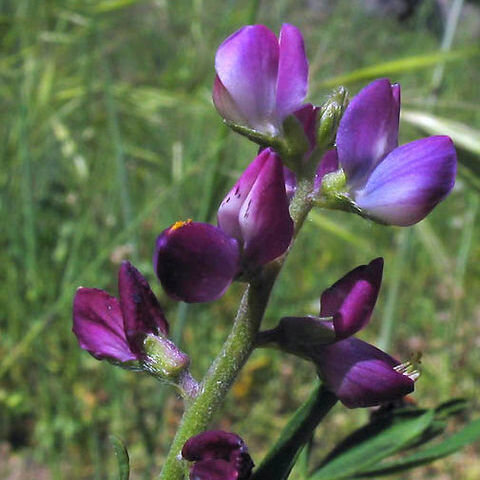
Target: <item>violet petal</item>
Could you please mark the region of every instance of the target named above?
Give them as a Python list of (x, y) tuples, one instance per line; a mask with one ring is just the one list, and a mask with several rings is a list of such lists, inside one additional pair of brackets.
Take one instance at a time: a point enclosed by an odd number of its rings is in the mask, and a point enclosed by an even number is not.
[(118, 284), (120, 305), (123, 316), (125, 332), (128, 341), (132, 350), (137, 354), (143, 353), (143, 341), (146, 335), (150, 334), (157, 335), (160, 333), (165, 336), (168, 335), (168, 323), (158, 302), (147, 281), (135, 267), (130, 262), (124, 261), (121, 266), (119, 271)]
[(278, 69), (279, 49), (277, 38), (268, 28), (262, 25), (251, 25), (242, 28), (227, 38), (218, 48), (215, 60), (215, 66), (218, 77), (238, 109), (237, 116), (247, 118), (249, 127), (271, 133), (280, 126), (276, 124), (276, 101), (275, 94)]
[(370, 173), (382, 159), (398, 145), (398, 135), (399, 99), (397, 87), (392, 91), (389, 79), (379, 79), (371, 83), (361, 90), (352, 100), (348, 106), (340, 122), (336, 139), (336, 143), (340, 165), (345, 171), (348, 183), (353, 188), (360, 188)]
[(137, 356), (131, 350), (125, 335), (122, 314), (118, 300), (102, 290), (89, 288), (79, 288), (76, 293), (73, 305), (73, 331), (77, 338), (81, 348), (88, 351), (91, 355), (98, 359), (111, 359), (121, 362), (136, 360)]
[(222, 83), (217, 74), (212, 93), (212, 97), (215, 107), (222, 117), (231, 122), (241, 125), (247, 125), (248, 121), (241, 110)]
[(290, 216), (288, 200), (286, 195), (282, 164), (280, 158), (270, 149), (266, 149), (268, 157), (245, 201), (242, 206), (239, 217), (244, 249), (243, 258), (246, 265), (251, 268), (265, 264), (276, 258), (285, 252), (289, 245), (293, 235), (293, 222)]
[(454, 185), (456, 174), (456, 154), (454, 146), (450, 138), (446, 136), (434, 136), (412, 142), (397, 148), (392, 152), (375, 168), (363, 189), (355, 193), (354, 198), (358, 206), (372, 217), (389, 224), (404, 226), (411, 225), (420, 221), (450, 192)]
[(219, 207), (217, 217), (219, 226), (224, 232), (240, 241), (242, 240), (242, 235), (239, 223), (239, 216), (241, 208), (261, 171), (270, 154), (270, 149), (264, 149), (250, 164), (230, 191), (226, 196)]
[(161, 283), (167, 294), (176, 299), (191, 303), (210, 301), (219, 298), (229, 286), (237, 272), (239, 264), (239, 247), (236, 240), (226, 235), (220, 228), (207, 224), (188, 221), (189, 222), (178, 222), (163, 232), (157, 239), (154, 257), (154, 268)]
[(278, 75), (276, 91), (277, 113), (281, 120), (299, 108), (303, 102), (307, 93), (308, 83), (308, 62), (306, 57), (304, 43), (302, 35), (299, 29), (293, 25), (285, 24), (282, 27), (279, 38), (279, 56)]
[(394, 368), (399, 362), (387, 354), (372, 345), (352, 337), (318, 349), (315, 356), (320, 375), (324, 382), (347, 407), (351, 408), (375, 406), (385, 402), (396, 400), (414, 391), (414, 380), (405, 374), (397, 372)]
[(376, 302), (381, 284), (383, 268), (383, 258), (377, 258), (368, 264), (360, 266), (351, 271), (322, 293), (321, 300), (321, 304), (320, 317), (324, 317), (333, 316), (334, 327), (337, 339), (342, 339), (350, 336), (364, 327), (369, 321)]

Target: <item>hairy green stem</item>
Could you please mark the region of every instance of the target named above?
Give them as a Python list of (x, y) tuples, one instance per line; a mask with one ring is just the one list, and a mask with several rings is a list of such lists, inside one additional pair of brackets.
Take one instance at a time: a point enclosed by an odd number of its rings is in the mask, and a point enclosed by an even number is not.
[[(224, 399), (239, 372), (249, 357), (255, 346), (256, 339), (260, 326), (273, 286), (288, 253), (270, 264), (249, 284), (245, 291), (239, 306), (233, 327), (220, 353), (210, 367), (199, 389), (198, 395), (187, 408), (185, 412), (160, 475), (160, 480), (179, 480), (183, 479), (185, 467), (180, 457), (182, 447), (188, 438), (205, 430)], [(297, 192), (291, 204), (290, 211), (295, 227), (295, 236), (297, 235), (312, 206), (310, 195), (313, 185), (311, 180), (299, 179), (297, 187)]]

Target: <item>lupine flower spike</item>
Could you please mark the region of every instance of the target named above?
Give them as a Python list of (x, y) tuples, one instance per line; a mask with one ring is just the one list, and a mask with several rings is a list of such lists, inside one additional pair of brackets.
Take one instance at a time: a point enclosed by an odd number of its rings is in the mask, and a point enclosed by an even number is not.
[(412, 391), (419, 373), (408, 365), (402, 365), (392, 357), (372, 345), (350, 336), (366, 326), (369, 321), (378, 296), (382, 277), (383, 259), (378, 258), (353, 270), (322, 293), (320, 317), (287, 317), (282, 319), (276, 329), (262, 333), (260, 337), (266, 341), (279, 344), (281, 348), (310, 360), (316, 364), (321, 378), (345, 405), (350, 408), (372, 406), (403, 397)]
[(373, 82), (360, 91), (352, 100), (341, 119), (336, 138), (336, 152), (338, 156), (338, 168), (342, 169), (343, 178), (337, 174), (323, 179), (325, 187), (323, 193), (328, 197), (329, 193), (333, 193), (337, 200), (343, 196), (345, 203), (339, 202), (337, 207), (347, 209), (349, 202), (351, 209), (380, 223), (404, 226), (415, 224), (421, 220), (442, 200), (446, 197), (453, 187), (456, 175), (456, 153), (451, 139), (446, 136), (434, 136), (414, 141), (398, 148), (398, 137), (400, 102), (400, 85), (390, 85), (389, 79), (381, 79)]

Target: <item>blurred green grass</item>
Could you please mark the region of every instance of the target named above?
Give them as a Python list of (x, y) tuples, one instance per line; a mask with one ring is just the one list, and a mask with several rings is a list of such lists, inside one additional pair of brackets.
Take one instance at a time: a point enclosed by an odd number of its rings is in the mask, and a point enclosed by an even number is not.
[[(150, 478), (159, 467), (182, 410), (173, 394), (148, 377), (118, 370), (81, 352), (71, 331), (71, 301), (77, 286), (97, 286), (115, 294), (118, 263), (127, 256), (146, 274), (162, 301), (168, 317), (193, 360), (194, 374), (202, 375), (227, 334), (242, 287), (236, 284), (218, 303), (181, 308), (166, 298), (154, 278), (150, 259), (156, 235), (175, 220), (189, 218), (214, 220), (215, 208), (231, 183), (255, 154), (256, 147), (226, 130), (210, 102), (215, 47), (230, 33), (249, 21), (263, 22), (277, 31), (284, 20), (298, 25), (304, 33), (311, 65), (311, 102), (322, 103), (336, 77), (342, 77), (353, 94), (373, 76), (387, 75), (403, 85), (403, 105), (480, 128), (479, 56), (471, 53), (480, 35), (468, 27), (470, 18), (461, 18), (454, 45), (454, 60), (447, 62), (443, 85), (433, 110), (426, 103), (437, 62), (442, 25), (429, 0), (407, 21), (368, 15), (349, 1), (339, 1), (327, 14), (308, 1), (111, 0), (91, 1), (69, 0), (5, 0), (0, 5), (0, 116), (0, 199), (1, 230), (0, 273), (0, 474), (8, 478), (115, 478), (114, 459), (108, 436), (115, 433), (125, 441), (131, 456), (133, 478)], [(426, 220), (410, 230), (380, 227), (338, 212), (315, 212), (306, 225), (276, 289), (264, 324), (272, 327), (280, 316), (317, 312), (319, 292), (351, 268), (381, 254), (386, 260), (385, 280), (374, 318), (364, 337), (384, 343), (401, 359), (420, 349), (424, 353), (423, 373), (414, 398), (427, 407), (453, 396), (467, 397), (478, 415), (478, 380), (480, 376), (480, 266), (478, 192), (461, 179), (454, 193)], [(257, 351), (247, 365), (216, 424), (244, 435), (257, 462), (298, 404), (306, 397), (315, 372), (307, 363), (273, 352)], [(442, 474), (451, 479), (474, 480), (480, 476), (479, 449), (473, 448), (421, 471), (418, 478)], [(366, 412), (346, 412), (338, 407), (317, 436), (315, 450), (320, 457), (339, 438), (365, 419)], [(412, 125), (402, 124), (401, 142), (420, 136)], [(415, 62), (392, 69), (391, 61), (419, 56)]]

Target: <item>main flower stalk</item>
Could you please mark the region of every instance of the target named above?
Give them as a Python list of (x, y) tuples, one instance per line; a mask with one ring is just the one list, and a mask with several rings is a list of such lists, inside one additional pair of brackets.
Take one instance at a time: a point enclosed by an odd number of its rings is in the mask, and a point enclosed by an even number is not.
[[(223, 401), (231, 386), (255, 347), (258, 331), (275, 282), (287, 256), (288, 252), (268, 265), (247, 287), (242, 297), (236, 316), (233, 327), (220, 353), (213, 362), (200, 386), (197, 396), (186, 409), (158, 480), (182, 480), (185, 474), (184, 465), (180, 459), (182, 447), (189, 438), (207, 429), (209, 423)], [(290, 207), (290, 212), (294, 223), (296, 236), (300, 230), (312, 206), (310, 194), (313, 188), (313, 181), (309, 179), (299, 179), (295, 196)]]

